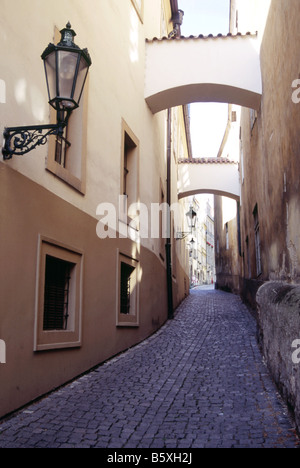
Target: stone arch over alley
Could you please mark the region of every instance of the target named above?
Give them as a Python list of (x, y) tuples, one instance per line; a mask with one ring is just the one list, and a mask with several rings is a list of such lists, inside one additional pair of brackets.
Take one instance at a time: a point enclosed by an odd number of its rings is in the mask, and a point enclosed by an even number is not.
[(240, 187), (239, 164), (226, 158), (207, 158), (195, 159), (180, 160), (178, 166), (178, 198), (181, 199), (193, 195), (205, 193), (224, 196), (239, 201), (240, 199)]
[(260, 105), (262, 90), (262, 84), (259, 51), (259, 43), (256, 35), (250, 33), (233, 35), (229, 33), (227, 36), (196, 36), (173, 38), (165, 38), (148, 40), (146, 41), (145, 99), (153, 114), (168, 108), (193, 102), (219, 102), (236, 104), (257, 110)]
[[(262, 81), (259, 50), (258, 34), (244, 33), (213, 36), (197, 36), (154, 39), (146, 41), (145, 99), (150, 109), (153, 114), (169, 108), (195, 102), (214, 102), (234, 104), (257, 110), (260, 106), (262, 94)], [(184, 198), (196, 194), (207, 193), (224, 196), (240, 201), (240, 188), (239, 167), (237, 163), (225, 158), (211, 158), (207, 159), (192, 159), (179, 161), (178, 168), (178, 199)]]

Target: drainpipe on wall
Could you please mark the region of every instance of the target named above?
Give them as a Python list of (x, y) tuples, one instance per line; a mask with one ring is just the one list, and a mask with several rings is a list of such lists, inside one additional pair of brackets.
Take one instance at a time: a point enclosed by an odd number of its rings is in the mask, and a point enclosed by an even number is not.
[[(166, 262), (167, 284), (168, 308), (168, 319), (174, 319), (173, 300), (173, 294), (172, 271), (172, 261), (171, 250), (172, 246), (171, 241), (171, 210), (169, 209), (168, 217), (167, 222), (168, 232), (168, 236), (165, 247), (166, 251)], [(168, 109), (167, 130), (167, 203), (168, 207), (171, 207), (171, 122), (171, 109)], [(174, 30), (169, 34), (169, 37), (180, 36), (181, 32), (180, 26), (181, 26), (183, 19), (184, 12), (178, 9), (178, 0), (170, 0), (171, 2), (172, 18)]]
[[(166, 252), (166, 260), (167, 284), (168, 306), (168, 319), (174, 319), (173, 303), (172, 270), (171, 245), (171, 210), (167, 210), (169, 211), (167, 215), (168, 217), (167, 221), (168, 235), (167, 241), (165, 246)], [(169, 208), (171, 205), (171, 109), (168, 109), (167, 132), (167, 204)]]
[(183, 22), (184, 11), (179, 9), (178, 6), (178, 0), (170, 0), (172, 15), (173, 30), (169, 35), (169, 37), (179, 37), (181, 34), (181, 26)]

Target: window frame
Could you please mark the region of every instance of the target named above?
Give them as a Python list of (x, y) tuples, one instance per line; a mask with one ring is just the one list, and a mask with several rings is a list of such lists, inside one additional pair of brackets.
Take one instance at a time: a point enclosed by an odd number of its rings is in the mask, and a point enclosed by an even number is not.
[(74, 267), (77, 266), (68, 261), (46, 254), (45, 263), (44, 303), (43, 326), (43, 331), (65, 331), (70, 329), (69, 310), (73, 306), (72, 302), (73, 296), (72, 298), (74, 275)]
[[(160, 258), (163, 263), (165, 262), (166, 252), (166, 233), (163, 232), (163, 228), (166, 221), (162, 218), (165, 214), (165, 210), (160, 208), (159, 213), (159, 240), (160, 238), (159, 247), (159, 254)], [(163, 207), (165, 206), (165, 193), (163, 183), (161, 179), (160, 180), (160, 197), (159, 195), (160, 206)], [(172, 216), (173, 227), (174, 225), (174, 220)]]
[(121, 171), (120, 176), (120, 194), (126, 202), (124, 206), (120, 206), (119, 214), (120, 218), (119, 220), (125, 224), (129, 225), (133, 219), (129, 212), (130, 206), (138, 203), (140, 190), (139, 183), (140, 178), (139, 174), (140, 144), (138, 139), (123, 119), (121, 129), (122, 134), (121, 139), (121, 156), (120, 167)]
[(229, 226), (228, 221), (225, 225), (225, 237), (226, 251), (230, 250), (230, 246), (229, 233)]
[(254, 223), (254, 230), (255, 248), (256, 268), (256, 270), (257, 278), (261, 276), (262, 272), (262, 265), (261, 248), (261, 244), (260, 227), (258, 209), (258, 205), (256, 205), (253, 211)]
[[(66, 150), (65, 162), (63, 165), (56, 160), (57, 140), (56, 136), (49, 136), (48, 155), (46, 162), (46, 170), (50, 172), (83, 195), (86, 193), (86, 165), (87, 143), (87, 99), (84, 91), (81, 101), (81, 106), (77, 109), (73, 111), (69, 119), (67, 130), (68, 139), (71, 144)], [(51, 111), (51, 121), (54, 122), (56, 118), (56, 110)]]
[[(38, 244), (36, 290), (35, 321), (34, 340), (34, 351), (40, 351), (80, 347), (82, 344), (82, 293), (83, 271), (84, 254), (78, 250), (49, 238), (39, 235)], [(69, 322), (68, 329), (64, 330), (44, 330), (44, 304), (46, 265), (46, 260), (47, 256), (53, 257), (73, 265), (70, 287), (70, 297)]]
[(247, 264), (247, 269), (248, 279), (251, 279), (252, 275), (251, 265), (250, 248), (249, 236), (247, 235), (245, 243), (246, 244), (246, 248)]
[[(116, 291), (116, 321), (117, 327), (139, 327), (139, 293), (140, 265), (139, 261), (122, 253), (118, 249), (117, 256), (117, 269), (116, 282), (117, 286)], [(130, 303), (132, 308), (132, 312), (128, 314), (121, 314), (121, 273), (122, 263), (123, 263), (134, 269), (131, 274), (134, 276), (135, 280), (134, 295), (133, 293), (130, 299)]]

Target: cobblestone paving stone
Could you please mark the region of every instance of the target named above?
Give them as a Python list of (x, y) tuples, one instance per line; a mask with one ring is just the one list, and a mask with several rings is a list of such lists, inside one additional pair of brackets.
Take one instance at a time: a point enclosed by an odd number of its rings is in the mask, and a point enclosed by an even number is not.
[(298, 448), (298, 441), (293, 424), (263, 362), (256, 340), (256, 322), (238, 297), (220, 291), (196, 289), (180, 306), (173, 320), (166, 323), (161, 330), (144, 342), (102, 365), (96, 369), (8, 418), (0, 421), (0, 448), (57, 448), (194, 448)]

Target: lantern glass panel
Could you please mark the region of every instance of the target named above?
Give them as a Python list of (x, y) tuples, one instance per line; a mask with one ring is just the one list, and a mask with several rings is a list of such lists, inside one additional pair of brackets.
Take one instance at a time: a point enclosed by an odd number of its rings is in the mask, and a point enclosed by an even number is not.
[(49, 101), (51, 101), (56, 98), (57, 94), (56, 83), (56, 54), (57, 53), (53, 52), (52, 53), (48, 55), (44, 62), (45, 64), (45, 68), (47, 83), (49, 97)]
[(186, 213), (186, 214), (188, 225), (191, 229), (195, 227), (196, 219), (196, 213), (191, 207), (188, 213)]
[(77, 107), (75, 103), (71, 101), (73, 98), (72, 93), (78, 58), (78, 54), (67, 51), (58, 50), (58, 69), (59, 91), (59, 98), (66, 98), (66, 100), (61, 100), (62, 107), (67, 108), (72, 108)]
[(84, 57), (81, 57), (81, 58), (79, 66), (78, 74), (76, 86), (74, 94), (74, 99), (77, 104), (79, 104), (82, 93), (86, 78), (89, 68), (89, 66), (86, 61)]

